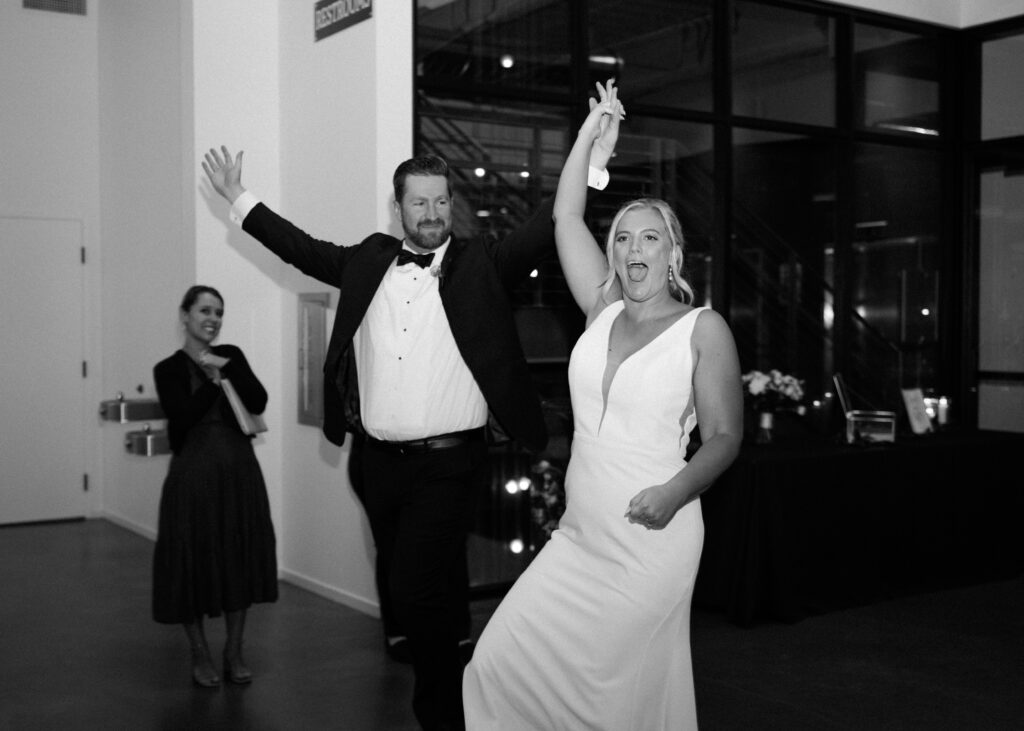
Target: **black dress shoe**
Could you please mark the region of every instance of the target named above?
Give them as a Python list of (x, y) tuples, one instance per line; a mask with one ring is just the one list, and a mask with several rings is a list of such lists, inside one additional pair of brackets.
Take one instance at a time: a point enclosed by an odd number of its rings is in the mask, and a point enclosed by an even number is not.
[(412, 655), (407, 637), (399, 637), (397, 638), (385, 638), (385, 647), (388, 657), (400, 663), (407, 664), (412, 664)]

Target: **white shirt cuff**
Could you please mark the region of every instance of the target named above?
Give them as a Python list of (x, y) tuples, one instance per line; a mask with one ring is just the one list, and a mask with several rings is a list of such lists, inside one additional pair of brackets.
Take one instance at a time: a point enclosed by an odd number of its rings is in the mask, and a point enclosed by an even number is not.
[(588, 187), (594, 188), (598, 190), (604, 190), (610, 180), (610, 176), (607, 169), (598, 169), (590, 165), (588, 172)]
[(247, 190), (236, 198), (232, 204), (229, 216), (231, 221), (236, 225), (241, 226), (243, 221), (249, 213), (260, 201), (254, 194)]

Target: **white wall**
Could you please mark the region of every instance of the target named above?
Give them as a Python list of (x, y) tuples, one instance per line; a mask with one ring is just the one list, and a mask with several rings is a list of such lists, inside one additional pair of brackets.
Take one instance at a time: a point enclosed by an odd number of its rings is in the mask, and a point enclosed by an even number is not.
[[(375, 20), (364, 22), (319, 42), (314, 42), (310, 6), (283, 3), (280, 18), (281, 59), (282, 193), (277, 199), (266, 198), (267, 203), (317, 237), (343, 244), (354, 244), (374, 228), (375, 196), (365, 182), (376, 177), (372, 158), (374, 113), (372, 58)], [(290, 428), (286, 429), (284, 483), (287, 497), (282, 526), (284, 533), (301, 535), (308, 540), (288, 541), (284, 548), (287, 577), (296, 583), (364, 610), (374, 611), (375, 593), (372, 577), (373, 548), (368, 529), (347, 478), (348, 450), (331, 445), (317, 428), (297, 424), (298, 342), (297, 338), (298, 298), (299, 293), (328, 292), (336, 306), (335, 288), (308, 278), (290, 266), (280, 280), (285, 289), (283, 316), (290, 326), (283, 329), (282, 350), (290, 356), (284, 364), (286, 384), (282, 401)], [(263, 191), (252, 179), (253, 190)]]
[(960, 5), (960, 27), (966, 27), (999, 20), (1024, 14), (1024, 0), (964, 0)]
[(30, 216), (75, 218), (84, 222), (88, 243), (94, 247), (98, 239), (99, 200), (96, 189), (98, 174), (97, 130), (98, 124), (96, 18), (28, 10), (15, 3), (0, 3), (0, 90), (3, 99), (0, 108), (0, 211)]
[[(80, 227), (89, 264), (84, 268), (85, 299), (70, 291), (65, 307), (82, 310), (85, 358), (89, 362), (92, 377), (84, 380), (81, 407), (86, 456), (83, 468), (90, 476), (93, 488), (84, 501), (88, 515), (101, 508), (101, 433), (96, 415), (101, 393), (99, 374), (102, 350), (100, 339), (100, 208), (98, 190), (98, 86), (96, 18), (27, 10), (18, 3), (0, 2), (0, 217), (71, 221)], [(32, 342), (0, 344), (6, 358), (17, 348), (26, 364), (33, 363)], [(0, 406), (0, 434), (20, 426), (3, 420), (11, 415)], [(26, 455), (26, 459), (42, 460), (53, 445), (41, 445), (41, 454)]]
[(837, 0), (834, 4), (852, 6), (871, 11), (914, 19), (957, 28), (962, 28), (1024, 14), (1024, 0)]
[[(281, 100), (282, 200), (272, 202), (280, 212), (317, 237), (345, 245), (354, 244), (375, 230), (395, 230), (390, 205), (392, 172), (398, 163), (412, 154), (412, 5), (408, 3), (377, 3), (373, 18), (314, 42), (310, 7), (283, 3), (281, 17)], [(349, 450), (329, 444), (318, 429), (297, 424), (298, 345), (297, 341), (298, 293), (330, 292), (336, 306), (335, 290), (289, 268), (281, 280), (289, 293), (285, 298), (283, 348), (286, 355), (284, 404), (290, 428), (286, 434), (284, 532), (303, 537), (284, 546), (287, 579), (367, 612), (377, 613), (372, 561), (374, 552), (370, 530), (347, 476)]]
[(961, 20), (960, 0), (837, 0), (831, 4), (852, 6), (871, 11), (915, 19), (953, 27), (959, 27)]
[(225, 316), (219, 341), (240, 346), (270, 396), (265, 416), (270, 431), (255, 440), (255, 448), (267, 485), (272, 514), (281, 542), (287, 538), (280, 532), (282, 469), (282, 405), (281, 290), (277, 283), (283, 265), (228, 221), (228, 204), (213, 191), (199, 165), (204, 153), (212, 147), (227, 146), (232, 155), (244, 148), (243, 181), (263, 180), (258, 189), (272, 199), (279, 191), (279, 57), (277, 0), (202, 0), (192, 3), (190, 47), (191, 53), (192, 149), (180, 168), (194, 198), (186, 202), (194, 206), (195, 281), (216, 287), (225, 298)]
[[(105, 399), (122, 392), (128, 398), (156, 398), (151, 371), (155, 363), (171, 354), (183, 343), (177, 313), (181, 297), (195, 279), (195, 242), (191, 222), (191, 192), (182, 189), (181, 158), (191, 146), (187, 135), (190, 85), (181, 46), (189, 28), (180, 3), (140, 2), (136, 0), (101, 0), (94, 11), (98, 20), (100, 197), (102, 227), (102, 360), (97, 368)], [(102, 515), (147, 536), (155, 537), (160, 490), (169, 460), (166, 456), (148, 458), (127, 454), (123, 444), (125, 432), (140, 428), (141, 424), (104, 423), (99, 430), (102, 436)], [(155, 429), (164, 425), (162, 421), (151, 424)]]

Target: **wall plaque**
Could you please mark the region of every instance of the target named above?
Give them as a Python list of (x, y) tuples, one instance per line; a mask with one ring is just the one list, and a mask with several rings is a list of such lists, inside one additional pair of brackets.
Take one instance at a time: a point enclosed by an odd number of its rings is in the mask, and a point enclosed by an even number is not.
[(314, 12), (314, 29), (315, 41), (318, 41), (362, 21), (369, 19), (372, 15), (372, 0), (319, 0), (315, 3)]
[(323, 423), (323, 365), (326, 354), (326, 320), (330, 297), (328, 293), (299, 294), (298, 322), (298, 423), (321, 427)]

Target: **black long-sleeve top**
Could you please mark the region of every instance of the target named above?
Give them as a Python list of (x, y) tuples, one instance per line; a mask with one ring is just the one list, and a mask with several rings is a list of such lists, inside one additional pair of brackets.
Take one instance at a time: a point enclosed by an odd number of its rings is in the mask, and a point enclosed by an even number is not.
[[(193, 393), (190, 373), (195, 365), (189, 355), (182, 350), (178, 350), (172, 355), (156, 364), (153, 373), (158, 397), (168, 423), (168, 438), (172, 452), (177, 454), (183, 445), (187, 432), (201, 420), (213, 404), (222, 389), (203, 373), (204, 381)], [(241, 349), (233, 345), (215, 345), (209, 350), (216, 355), (228, 359), (228, 363), (221, 369), (221, 377), (229, 379), (246, 408), (254, 414), (261, 414), (265, 409), (268, 397), (266, 391), (250, 367)]]

